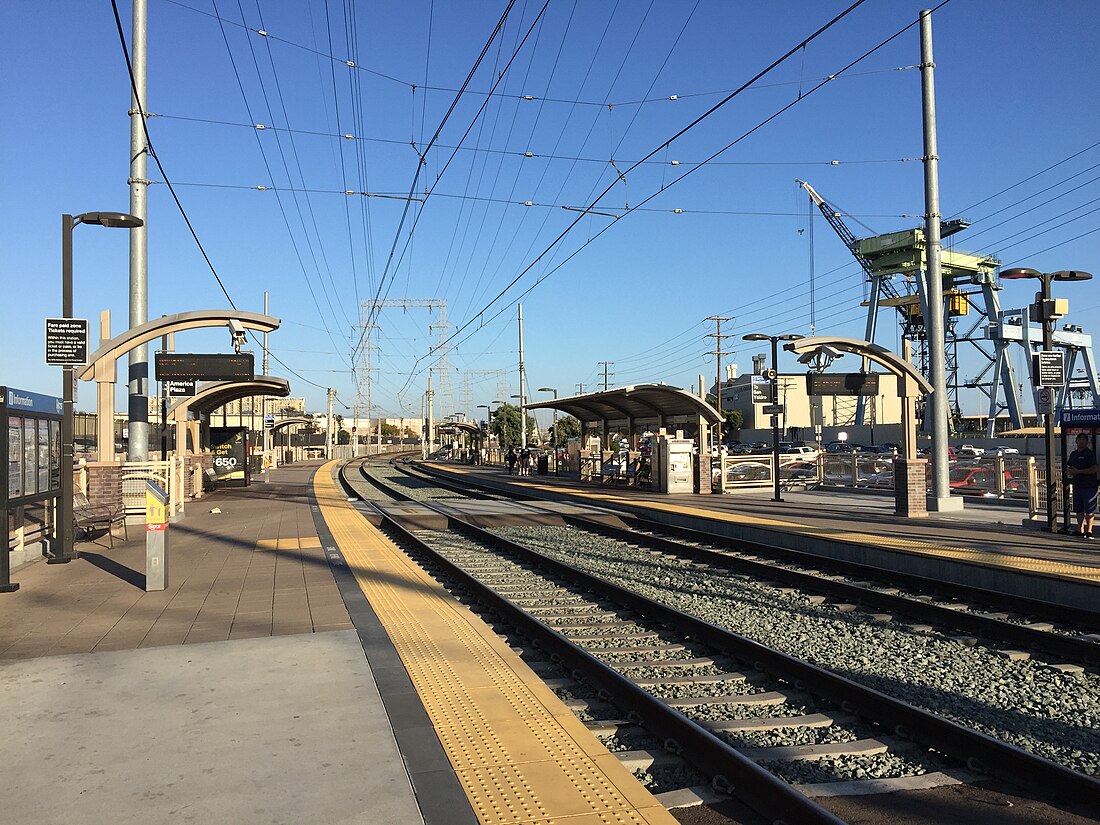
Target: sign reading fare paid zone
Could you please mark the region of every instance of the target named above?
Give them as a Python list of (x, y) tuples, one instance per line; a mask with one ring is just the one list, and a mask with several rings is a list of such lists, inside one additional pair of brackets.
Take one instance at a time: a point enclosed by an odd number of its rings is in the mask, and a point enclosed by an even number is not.
[(86, 364), (88, 359), (88, 337), (89, 323), (87, 319), (56, 318), (46, 318), (45, 323), (45, 361), (47, 365), (74, 366)]

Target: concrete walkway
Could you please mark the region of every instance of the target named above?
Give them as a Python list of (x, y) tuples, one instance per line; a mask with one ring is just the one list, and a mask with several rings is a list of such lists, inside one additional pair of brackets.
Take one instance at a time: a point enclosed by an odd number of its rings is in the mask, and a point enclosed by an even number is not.
[(319, 462), (273, 471), (271, 483), (215, 494), (188, 505), (186, 519), (170, 527), (169, 589), (158, 593), (144, 593), (144, 530), (132, 527), (129, 541), (106, 546), (80, 543), (82, 558), (67, 565), (30, 564), (14, 572), (21, 590), (0, 596), (0, 760), (5, 777), (0, 789), (0, 820), (7, 825), (128, 825), (188, 822), (231, 825), (316, 822), (355, 825), (417, 825), (423, 818), (374, 677), (316, 534), (308, 483)]

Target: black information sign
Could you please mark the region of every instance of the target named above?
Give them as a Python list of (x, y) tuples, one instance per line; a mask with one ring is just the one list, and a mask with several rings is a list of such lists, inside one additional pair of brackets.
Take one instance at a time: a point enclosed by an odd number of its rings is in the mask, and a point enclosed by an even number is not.
[(1056, 351), (1043, 351), (1033, 354), (1033, 373), (1037, 387), (1061, 387), (1065, 385), (1066, 381), (1064, 353), (1059, 350)]
[(763, 404), (771, 401), (771, 382), (767, 380), (764, 376), (756, 375), (752, 375), (751, 380), (752, 403), (757, 404)]
[(186, 380), (168, 380), (164, 382), (164, 389), (167, 397), (187, 397), (195, 394), (196, 385), (196, 381), (192, 379)]
[(819, 373), (809, 372), (807, 376), (807, 394), (811, 396), (874, 396), (878, 394), (879, 388), (879, 373)]
[(204, 381), (227, 380), (254, 380), (254, 356), (250, 352), (233, 355), (221, 354), (158, 352), (155, 357), (155, 376), (157, 381), (180, 380), (200, 380)]
[(45, 361), (47, 365), (73, 366), (86, 364), (88, 359), (88, 337), (89, 323), (87, 319), (56, 318), (46, 318), (45, 323)]

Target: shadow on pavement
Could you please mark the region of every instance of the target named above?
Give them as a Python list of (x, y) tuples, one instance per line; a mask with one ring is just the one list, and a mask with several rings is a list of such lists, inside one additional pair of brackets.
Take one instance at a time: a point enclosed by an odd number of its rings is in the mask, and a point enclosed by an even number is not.
[(146, 578), (145, 574), (134, 570), (112, 559), (97, 553), (80, 550), (80, 559), (85, 560), (99, 569), (122, 580), (143, 591), (146, 587)]

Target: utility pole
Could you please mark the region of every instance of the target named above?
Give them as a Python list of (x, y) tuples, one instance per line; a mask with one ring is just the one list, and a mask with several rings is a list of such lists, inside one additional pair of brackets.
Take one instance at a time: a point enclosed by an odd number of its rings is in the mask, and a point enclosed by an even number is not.
[(331, 460), (333, 449), (333, 402), (336, 391), (332, 388), (328, 388), (327, 393), (327, 411), (326, 434), (326, 447), (325, 451), (326, 459)]
[(604, 374), (603, 383), (603, 391), (606, 392), (609, 390), (609, 375), (608, 368), (616, 362), (604, 361), (600, 361), (597, 365), (602, 365)]
[(432, 368), (429, 367), (428, 385), (427, 392), (427, 440), (426, 438), (428, 456), (433, 451), (434, 443), (434, 394), (432, 382)]
[[(724, 321), (732, 321), (733, 317), (709, 316), (706, 320), (716, 322), (716, 333), (707, 334), (706, 338), (715, 338), (715, 350), (706, 354), (716, 356), (716, 408), (720, 416), (723, 414), (722, 389), (724, 382), (722, 374), (722, 355), (732, 354), (721, 349), (723, 340), (734, 336), (728, 334), (724, 335), (721, 332), (721, 326)], [(717, 426), (716, 443), (721, 444), (722, 421)]]
[(928, 401), (932, 414), (932, 510), (962, 509), (962, 498), (952, 498), (950, 494), (948, 456), (948, 402), (946, 380), (945, 325), (941, 260), (941, 217), (939, 201), (938, 159), (931, 21), (931, 10), (920, 10), (920, 32), (925, 188), (925, 231), (927, 268), (925, 274), (925, 302), (928, 337), (929, 371), (934, 393)]
[[(140, 224), (130, 230), (129, 279), (129, 328), (133, 329), (148, 321), (147, 248), (147, 162), (148, 148), (144, 127), (143, 107), (147, 107), (147, 0), (132, 0), (132, 48), (131, 61), (134, 78), (129, 114), (131, 119), (128, 184), (130, 188), (129, 213), (140, 220)], [(142, 344), (128, 353), (128, 460), (133, 461), (147, 461), (149, 436), (148, 391), (149, 369), (147, 344)]]
[[(263, 396), (263, 425), (264, 429), (263, 448), (263, 460), (264, 466), (269, 466), (271, 462), (271, 455), (272, 446), (271, 442), (272, 430), (267, 427), (267, 421), (269, 405), (269, 396)], [(264, 377), (269, 375), (268, 331), (264, 331), (262, 335), (262, 369)], [(264, 291), (263, 296), (263, 314), (268, 316), (269, 302), (268, 292)]]
[[(726, 483), (725, 466), (722, 457), (721, 446), (723, 442), (723, 413), (722, 392), (724, 384), (722, 372), (722, 356), (729, 353), (723, 351), (722, 346), (723, 340), (733, 336), (721, 334), (721, 326), (724, 321), (732, 321), (732, 317), (710, 316), (705, 320), (716, 322), (716, 332), (705, 336), (715, 339), (715, 350), (708, 353), (716, 356), (716, 408), (719, 415), (719, 420), (714, 427), (714, 443), (718, 452), (720, 475), (720, 479), (717, 493), (725, 493)], [(705, 400), (706, 395), (705, 390), (702, 394)], [(705, 446), (701, 444), (700, 449)]]
[(527, 436), (525, 414), (525, 398), (526, 382), (524, 358), (523, 323), (522, 302), (518, 306), (519, 360), (519, 391), (520, 413), (520, 442), (521, 450), (527, 448)]

